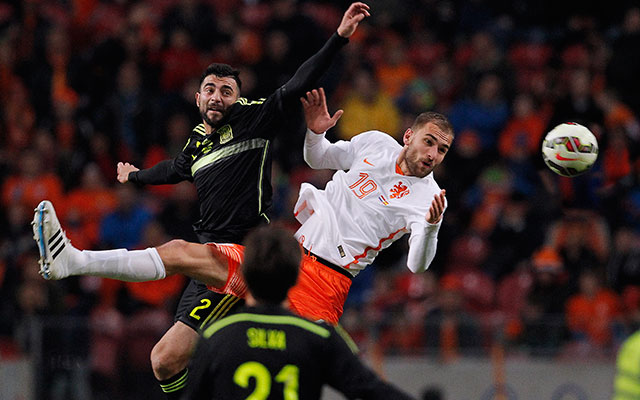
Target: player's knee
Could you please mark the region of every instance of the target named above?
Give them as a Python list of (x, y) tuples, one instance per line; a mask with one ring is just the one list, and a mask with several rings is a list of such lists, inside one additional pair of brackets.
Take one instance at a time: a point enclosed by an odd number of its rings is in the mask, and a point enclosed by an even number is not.
[(188, 242), (180, 239), (174, 239), (156, 248), (162, 260), (166, 267), (170, 267), (176, 265), (180, 265), (186, 256), (186, 252), (188, 244)]
[(188, 362), (188, 352), (185, 353), (178, 348), (162, 341), (160, 341), (152, 349), (150, 357), (153, 372), (157, 380), (165, 380), (171, 378), (185, 368)]

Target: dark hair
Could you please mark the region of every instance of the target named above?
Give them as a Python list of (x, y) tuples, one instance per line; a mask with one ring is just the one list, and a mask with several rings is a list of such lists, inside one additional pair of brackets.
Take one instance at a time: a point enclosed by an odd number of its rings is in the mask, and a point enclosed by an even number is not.
[(453, 139), (454, 135), (453, 127), (452, 125), (445, 115), (435, 112), (425, 112), (418, 115), (415, 120), (411, 128), (415, 131), (430, 122), (434, 124), (439, 128), (445, 133), (450, 134)]
[(208, 75), (214, 75), (218, 77), (232, 77), (236, 82), (239, 90), (241, 87), (241, 81), (239, 77), (239, 70), (235, 69), (228, 64), (218, 63), (211, 63), (202, 74), (199, 81), (199, 87)]
[(301, 259), (301, 249), (291, 232), (282, 228), (264, 226), (255, 229), (246, 237), (245, 245), (244, 261), (242, 265), (242, 272), (250, 292), (257, 301), (269, 303), (278, 304), (285, 300), (289, 289), (296, 283)]

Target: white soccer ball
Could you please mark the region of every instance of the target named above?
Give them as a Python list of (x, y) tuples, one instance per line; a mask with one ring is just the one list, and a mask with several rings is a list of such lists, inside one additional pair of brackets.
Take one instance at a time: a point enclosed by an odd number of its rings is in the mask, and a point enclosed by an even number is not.
[(547, 133), (542, 144), (542, 153), (545, 164), (554, 172), (565, 177), (573, 177), (582, 174), (590, 169), (595, 162), (598, 156), (598, 144), (596, 138), (588, 128), (576, 123), (569, 122), (560, 124)]

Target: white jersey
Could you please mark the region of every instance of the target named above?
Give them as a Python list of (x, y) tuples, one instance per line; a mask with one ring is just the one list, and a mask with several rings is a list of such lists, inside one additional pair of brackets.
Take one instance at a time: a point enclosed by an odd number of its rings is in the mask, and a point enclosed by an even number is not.
[(339, 141), (332, 144), (322, 135), (307, 131), (305, 142), (305, 159), (312, 168), (338, 169), (323, 191), (307, 183), (302, 184), (294, 212), (301, 225), (295, 235), (304, 248), (334, 264), (344, 267), (354, 276), (372, 262), (378, 253), (405, 234), (410, 232), (408, 266), (413, 272), (425, 271), (435, 255), (437, 235), (442, 220), (437, 224), (429, 224), (425, 219), (434, 197), (440, 190), (431, 173), (423, 178), (403, 175), (397, 168), (397, 160), (402, 147), (391, 136), (379, 131), (370, 131), (359, 134), (348, 141)]

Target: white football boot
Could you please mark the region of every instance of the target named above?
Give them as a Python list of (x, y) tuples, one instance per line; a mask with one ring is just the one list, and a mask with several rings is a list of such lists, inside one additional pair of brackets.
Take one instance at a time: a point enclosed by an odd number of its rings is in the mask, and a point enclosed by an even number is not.
[(69, 275), (67, 263), (71, 261), (72, 251), (80, 252), (72, 246), (61, 226), (52, 203), (48, 200), (44, 200), (37, 205), (32, 223), (34, 238), (37, 243), (40, 255), (39, 261), (40, 269), (40, 273), (44, 279), (51, 280), (63, 279)]

